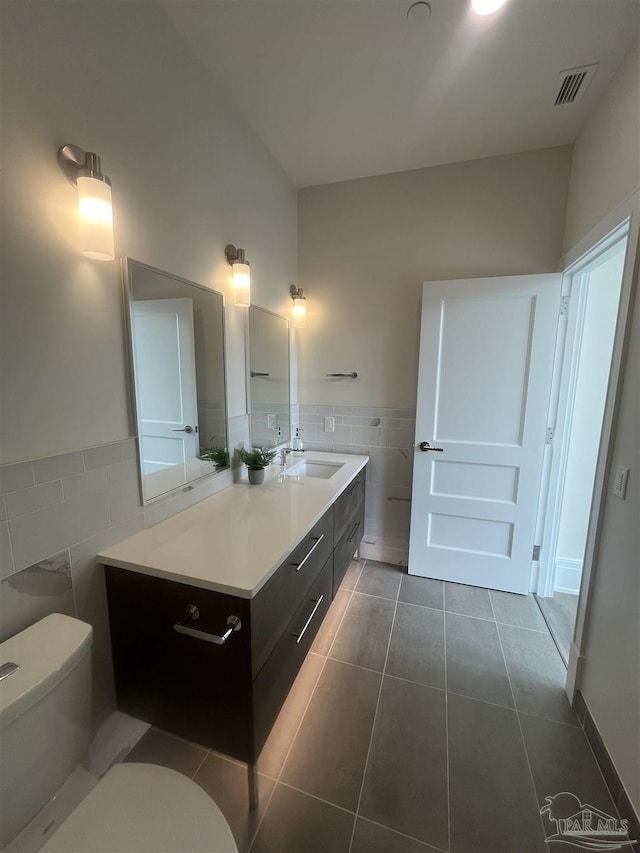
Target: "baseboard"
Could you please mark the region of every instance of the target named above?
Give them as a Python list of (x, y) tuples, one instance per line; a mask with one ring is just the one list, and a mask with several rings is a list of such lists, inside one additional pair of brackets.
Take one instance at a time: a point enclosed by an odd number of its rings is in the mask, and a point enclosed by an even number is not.
[(562, 592), (572, 594), (579, 594), (583, 567), (583, 561), (569, 558), (556, 558), (555, 565), (555, 574), (554, 591)]
[(620, 817), (628, 822), (629, 827), (628, 831), (629, 839), (640, 845), (640, 818), (627, 793), (616, 769), (613, 761), (581, 692), (577, 690), (574, 707), (577, 715), (612, 798), (618, 810)]
[(408, 566), (408, 547), (394, 546), (374, 538), (365, 536), (361, 542), (359, 549), (359, 556), (364, 559), (369, 559), (387, 563), (394, 565)]

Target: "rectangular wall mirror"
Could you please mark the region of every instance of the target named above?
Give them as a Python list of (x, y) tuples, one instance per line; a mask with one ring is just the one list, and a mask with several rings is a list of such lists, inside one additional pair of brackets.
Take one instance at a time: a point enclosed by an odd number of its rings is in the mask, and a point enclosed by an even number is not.
[(252, 304), (248, 310), (248, 378), (251, 444), (256, 447), (272, 447), (290, 441), (289, 320)]
[(143, 504), (228, 467), (224, 351), (224, 307), (223, 294), (128, 258), (122, 262), (127, 300), (132, 377)]

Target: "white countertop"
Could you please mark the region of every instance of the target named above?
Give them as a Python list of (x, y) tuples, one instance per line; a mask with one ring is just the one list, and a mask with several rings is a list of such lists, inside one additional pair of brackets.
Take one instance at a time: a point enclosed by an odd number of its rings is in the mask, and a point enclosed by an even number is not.
[(98, 554), (99, 562), (145, 574), (246, 598), (253, 597), (368, 461), (369, 457), (310, 451), (289, 456), (288, 471), (304, 460), (342, 464), (341, 468), (329, 479), (284, 477), (281, 465), (272, 465), (266, 470), (264, 483), (256, 486), (242, 481), (151, 528), (145, 530)]

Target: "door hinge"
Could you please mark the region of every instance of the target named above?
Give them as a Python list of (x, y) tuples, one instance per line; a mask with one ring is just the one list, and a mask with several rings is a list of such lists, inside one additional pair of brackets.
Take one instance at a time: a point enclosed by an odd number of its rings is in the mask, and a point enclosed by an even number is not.
[(532, 560), (535, 561), (539, 561), (540, 557), (540, 553), (541, 547), (540, 545), (534, 545), (533, 548)]
[(547, 427), (546, 431), (546, 435), (545, 444), (550, 446), (553, 442), (554, 435), (554, 431), (552, 427)]
[(560, 305), (559, 316), (563, 316), (568, 314), (569, 304), (569, 296), (561, 296)]

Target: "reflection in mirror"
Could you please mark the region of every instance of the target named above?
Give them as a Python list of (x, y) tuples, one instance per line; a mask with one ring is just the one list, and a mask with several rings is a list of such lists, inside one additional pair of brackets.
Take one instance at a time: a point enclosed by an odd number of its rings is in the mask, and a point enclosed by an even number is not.
[(253, 447), (272, 447), (290, 440), (289, 335), (288, 319), (252, 305), (248, 311), (249, 337), (249, 380), (251, 443)]
[(226, 428), (223, 298), (219, 293), (127, 258), (124, 265), (129, 308), (129, 329), (142, 491), (144, 503), (228, 466)]

